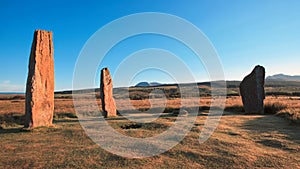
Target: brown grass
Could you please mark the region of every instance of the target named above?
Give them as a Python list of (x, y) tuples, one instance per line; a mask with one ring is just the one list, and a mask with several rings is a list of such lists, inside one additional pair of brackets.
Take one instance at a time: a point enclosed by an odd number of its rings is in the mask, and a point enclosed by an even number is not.
[[(54, 127), (48, 128), (40, 128), (27, 132), (20, 130), (22, 126), (21, 121), (24, 114), (24, 100), (13, 101), (11, 100), (0, 100), (0, 119), (2, 130), (0, 127), (0, 168), (300, 168), (300, 126), (292, 124), (288, 121), (273, 115), (244, 115), (232, 112), (228, 107), (241, 107), (242, 103), (240, 97), (236, 96), (231, 96), (227, 98), (226, 103), (227, 111), (221, 119), (219, 126), (210, 138), (204, 144), (199, 144), (198, 139), (200, 133), (207, 118), (206, 114), (211, 102), (211, 97), (203, 97), (189, 100), (191, 107), (200, 105), (204, 109), (200, 109), (199, 115), (196, 120), (195, 124), (191, 131), (179, 144), (163, 154), (148, 158), (140, 159), (130, 159), (117, 156), (106, 151), (94, 143), (86, 134), (82, 129), (76, 118), (72, 100), (61, 97), (55, 100), (55, 112)], [(181, 100), (173, 98), (167, 101), (167, 108), (165, 111), (166, 116), (161, 117), (152, 123), (142, 124), (132, 122), (120, 117), (109, 120), (109, 124), (118, 131), (123, 134), (133, 137), (150, 137), (161, 133), (173, 125), (177, 117), (168, 114), (181, 107)], [(289, 118), (299, 120), (299, 111), (300, 107), (299, 98), (295, 97), (277, 97), (267, 96), (266, 103), (271, 105), (281, 103), (287, 106), (287, 108), (279, 111), (276, 115), (285, 116), (289, 116)], [(131, 100), (131, 103), (138, 109), (147, 109), (150, 105), (148, 100)], [(129, 108), (121, 100), (119, 108), (125, 110)], [(88, 101), (81, 103), (81, 108), (85, 109), (88, 108)]]

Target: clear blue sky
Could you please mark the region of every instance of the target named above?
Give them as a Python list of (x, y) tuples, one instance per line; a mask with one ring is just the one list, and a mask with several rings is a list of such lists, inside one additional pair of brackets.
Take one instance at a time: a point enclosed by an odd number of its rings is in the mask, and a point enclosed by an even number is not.
[[(53, 30), (55, 54), (55, 90), (71, 89), (74, 66), (81, 49), (90, 36), (103, 26), (116, 19), (130, 14), (144, 12), (159, 12), (172, 14), (185, 19), (194, 24), (205, 33), (215, 47), (223, 64), (226, 80), (241, 80), (255, 65), (259, 64), (266, 67), (267, 75), (281, 73), (293, 75), (300, 74), (300, 0), (192, 0), (188, 1), (178, 0), (111, 0), (89, 1), (25, 1), (4, 0), (0, 2), (0, 58), (0, 91), (24, 91), (27, 76), (29, 55), (33, 36), (34, 29)], [(118, 52), (112, 51), (102, 66), (111, 67), (112, 75), (118, 63), (123, 59), (112, 54), (127, 55), (136, 50), (145, 47), (160, 47), (168, 50), (174, 42), (166, 43), (153, 43), (152, 39), (158, 37), (134, 37), (126, 41), (129, 47), (120, 46)], [(172, 82), (162, 74), (153, 77), (154, 72), (149, 72), (141, 76), (137, 76), (133, 83), (142, 80), (164, 82)], [(192, 69), (195, 73), (199, 81), (209, 80), (201, 75), (205, 72), (202, 65), (195, 65), (191, 64)], [(115, 86), (123, 86), (122, 82), (116, 80)], [(175, 53), (182, 49), (176, 47)], [(182, 59), (186, 59), (183, 54)]]

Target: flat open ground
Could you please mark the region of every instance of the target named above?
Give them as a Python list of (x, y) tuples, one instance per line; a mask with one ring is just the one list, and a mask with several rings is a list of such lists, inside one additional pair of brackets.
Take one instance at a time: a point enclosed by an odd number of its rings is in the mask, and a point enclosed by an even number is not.
[[(85, 133), (78, 122), (74, 112), (72, 99), (68, 98), (58, 97), (55, 101), (55, 106), (54, 127), (48, 128), (40, 128), (30, 131), (22, 131), (22, 120), (24, 113), (24, 99), (21, 97), (2, 96), (0, 103), (0, 144), (0, 168), (112, 168), (253, 168), (257, 167), (270, 168), (300, 168), (300, 126), (284, 118), (273, 115), (244, 115), (238, 112), (226, 111), (212, 137), (202, 144), (198, 142), (199, 135), (207, 117), (207, 109), (200, 110), (196, 121), (191, 131), (180, 144), (168, 151), (160, 155), (142, 159), (130, 159), (117, 156), (106, 151), (93, 142)], [(137, 128), (123, 128), (133, 123), (121, 117), (108, 120), (109, 122), (118, 132), (134, 137), (146, 137), (155, 135), (160, 133), (169, 127), (175, 121), (177, 117), (171, 115), (172, 111), (180, 107), (180, 99), (173, 99), (168, 101), (164, 116), (151, 123), (143, 124)], [(277, 102), (283, 102), (293, 109), (299, 110), (299, 98), (283, 97), (267, 97), (266, 102), (270, 103)], [(238, 107), (241, 103), (240, 98), (237, 96), (227, 98), (226, 106), (231, 108)], [(135, 107), (141, 109), (146, 109), (149, 105), (146, 100), (133, 100), (132, 102)], [(210, 97), (203, 97), (199, 102), (200, 106), (205, 107), (209, 106), (210, 102)]]

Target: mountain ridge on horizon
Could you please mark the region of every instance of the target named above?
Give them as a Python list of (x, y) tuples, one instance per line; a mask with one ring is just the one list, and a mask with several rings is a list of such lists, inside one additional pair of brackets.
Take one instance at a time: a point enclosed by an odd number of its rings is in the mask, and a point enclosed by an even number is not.
[[(300, 82), (300, 75), (288, 75), (281, 73), (280, 74), (276, 74), (268, 76), (265, 78), (266, 82), (279, 81), (287, 81), (287, 82), (291, 81)], [(147, 87), (160, 86), (169, 85), (173, 85), (176, 83), (172, 83), (168, 84), (164, 83), (152, 82), (143, 81), (138, 83), (134, 86), (131, 87)], [(218, 82), (222, 80), (218, 80), (216, 81), (209, 81), (197, 82), (197, 84), (204, 84), (214, 82)], [(227, 82), (240, 82), (243, 80), (224, 80)], [(186, 84), (188, 84), (187, 82)]]
[(266, 79), (266, 80), (270, 80), (268, 81), (272, 80), (279, 81), (277, 80), (282, 81), (299, 81), (300, 83), (300, 75), (295, 75), (291, 76), (293, 75), (288, 75), (281, 73), (280, 74), (276, 74), (271, 76), (267, 76)]

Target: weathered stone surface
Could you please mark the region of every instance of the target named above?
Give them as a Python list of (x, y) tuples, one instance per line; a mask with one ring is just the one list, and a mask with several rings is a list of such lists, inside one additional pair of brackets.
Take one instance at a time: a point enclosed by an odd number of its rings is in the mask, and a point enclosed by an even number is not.
[(48, 126), (52, 125), (53, 116), (54, 108), (54, 65), (52, 36), (52, 32), (45, 31), (41, 30), (36, 30), (34, 34), (30, 56), (29, 62), (29, 66), (27, 82), (26, 89), (26, 106), (25, 122), (24, 127), (28, 128), (32, 128), (40, 126)]
[(116, 107), (115, 102), (113, 96), (113, 82), (108, 68), (103, 68), (101, 71), (100, 91), (100, 95), (102, 106), (103, 113), (104, 117), (113, 117), (117, 115)]
[(240, 91), (242, 98), (242, 100), (246, 114), (263, 114), (264, 112), (264, 105), (265, 93), (264, 89), (265, 77), (265, 71), (264, 67), (257, 65), (251, 73), (244, 78), (240, 85)]

